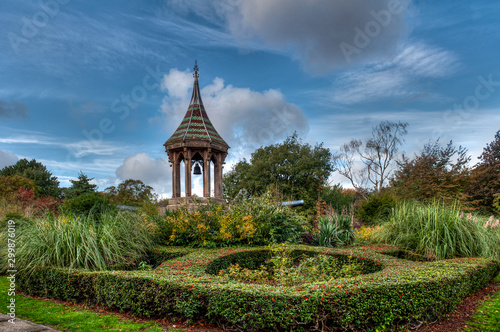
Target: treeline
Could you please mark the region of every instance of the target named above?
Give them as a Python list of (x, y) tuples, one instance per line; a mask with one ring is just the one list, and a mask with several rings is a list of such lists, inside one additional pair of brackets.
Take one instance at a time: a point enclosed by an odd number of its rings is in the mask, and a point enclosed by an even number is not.
[(17, 214), (29, 217), (42, 215), (47, 211), (55, 212), (62, 209), (78, 214), (84, 211), (88, 211), (93, 208), (100, 211), (118, 205), (138, 206), (142, 207), (156, 204), (157, 198), (152, 187), (145, 184), (139, 180), (128, 179), (115, 186), (108, 187), (100, 193), (96, 184), (92, 183), (93, 179), (80, 171), (76, 180), (70, 180), (71, 186), (67, 188), (59, 188), (59, 180), (41, 163), (34, 160), (21, 159), (16, 164), (3, 168), (0, 172), (0, 218), (8, 214)]
[[(241, 195), (260, 195), (271, 187), (283, 200), (304, 199), (306, 205), (298, 210), (313, 216), (323, 206), (330, 206), (340, 214), (344, 209), (353, 214), (355, 209), (359, 219), (369, 221), (393, 206), (397, 200), (412, 200), (427, 203), (437, 200), (447, 203), (459, 202), (464, 210), (473, 211), (484, 214), (500, 214), (500, 131), (497, 132), (492, 142), (486, 144), (478, 162), (472, 165), (471, 158), (466, 147), (456, 146), (451, 141), (443, 145), (439, 140), (427, 142), (420, 151), (411, 157), (404, 155), (401, 151), (405, 143), (404, 137), (407, 133), (408, 123), (383, 121), (372, 129), (372, 136), (366, 141), (354, 139), (343, 145), (334, 154), (320, 143), (313, 146), (302, 142), (296, 133), (281, 143), (259, 148), (251, 156), (250, 160), (241, 160), (232, 169), (224, 175), (224, 193), (230, 201)], [(341, 185), (330, 185), (329, 178), (336, 172), (349, 180), (353, 189), (343, 189)]]

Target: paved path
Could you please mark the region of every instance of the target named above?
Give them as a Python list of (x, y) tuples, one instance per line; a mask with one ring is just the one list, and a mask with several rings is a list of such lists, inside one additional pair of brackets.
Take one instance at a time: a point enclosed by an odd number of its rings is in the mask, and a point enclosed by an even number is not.
[(60, 331), (46, 326), (37, 324), (18, 318), (15, 319), (15, 324), (13, 324), (8, 321), (11, 318), (7, 315), (0, 313), (0, 332), (36, 332), (40, 331), (47, 332), (60, 332)]

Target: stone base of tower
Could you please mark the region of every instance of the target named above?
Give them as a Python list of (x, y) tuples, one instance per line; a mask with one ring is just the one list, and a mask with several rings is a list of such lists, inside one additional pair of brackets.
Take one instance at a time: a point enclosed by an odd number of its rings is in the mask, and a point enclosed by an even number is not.
[(172, 211), (176, 210), (180, 208), (186, 208), (190, 211), (194, 211), (200, 206), (206, 205), (210, 203), (222, 204), (225, 205), (226, 203), (225, 199), (210, 197), (211, 198), (201, 197), (181, 197), (179, 198), (173, 198), (169, 199), (169, 204), (165, 207), (160, 207), (160, 215), (164, 215), (166, 211)]

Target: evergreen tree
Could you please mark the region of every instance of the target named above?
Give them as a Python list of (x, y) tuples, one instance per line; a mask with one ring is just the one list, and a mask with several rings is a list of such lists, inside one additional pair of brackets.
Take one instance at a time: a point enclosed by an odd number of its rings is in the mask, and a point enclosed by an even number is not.
[(97, 185), (89, 183), (94, 179), (92, 178), (88, 178), (88, 176), (81, 171), (80, 172), (77, 180), (69, 180), (72, 184), (72, 186), (67, 189), (66, 194), (67, 197), (75, 197), (81, 195), (85, 193), (93, 192), (97, 192)]

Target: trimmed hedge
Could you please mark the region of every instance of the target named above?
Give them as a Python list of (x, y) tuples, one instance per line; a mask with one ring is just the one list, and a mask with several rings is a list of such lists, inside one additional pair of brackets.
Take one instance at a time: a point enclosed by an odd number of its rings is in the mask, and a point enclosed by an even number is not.
[[(381, 271), (350, 278), (342, 278), (329, 283), (321, 282), (288, 287), (270, 285), (248, 284), (206, 273), (207, 267), (219, 258), (235, 254), (241, 258), (255, 255), (256, 248), (248, 248), (209, 250), (203, 249), (193, 250), (186, 255), (163, 263), (159, 268), (151, 271), (116, 271), (94, 272), (48, 268), (40, 268), (30, 277), (22, 273), (18, 274), (18, 287), (29, 294), (98, 305), (147, 317), (182, 316), (186, 318), (204, 318), (228, 327), (251, 330), (282, 330), (321, 329), (325, 327), (342, 330), (373, 330), (385, 327), (406, 324), (410, 321), (433, 319), (453, 310), (466, 295), (485, 286), (496, 274), (499, 268), (499, 262), (491, 259), (467, 258), (425, 262), (416, 262), (398, 259), (381, 253), (395, 251), (395, 247), (381, 246), (341, 249), (312, 248), (303, 246), (294, 246), (298, 250), (353, 257), (385, 266)], [(260, 248), (263, 254), (256, 254), (265, 256), (267, 248)], [(174, 251), (180, 249), (164, 249)]]

